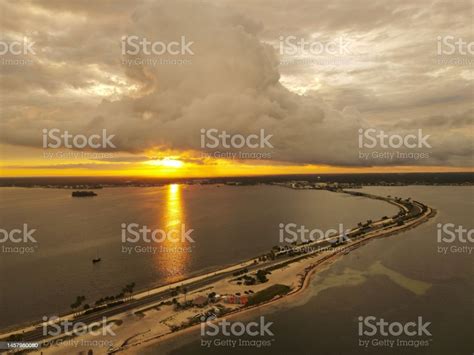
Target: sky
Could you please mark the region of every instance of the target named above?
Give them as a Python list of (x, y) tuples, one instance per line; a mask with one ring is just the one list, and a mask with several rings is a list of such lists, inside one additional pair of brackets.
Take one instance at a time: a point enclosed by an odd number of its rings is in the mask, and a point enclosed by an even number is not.
[(92, 1), (4, 1), (0, 2), (0, 176), (128, 176), (193, 177), (271, 174), (442, 171), (473, 171), (474, 61), (474, 0), (440, 1), (291, 0), (139, 1), (110, 0)]

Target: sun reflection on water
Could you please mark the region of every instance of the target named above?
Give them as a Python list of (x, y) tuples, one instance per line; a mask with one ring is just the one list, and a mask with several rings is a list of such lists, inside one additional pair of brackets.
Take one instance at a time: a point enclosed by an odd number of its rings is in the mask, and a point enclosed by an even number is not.
[(186, 225), (186, 221), (181, 193), (182, 185), (178, 184), (169, 184), (166, 193), (165, 211), (163, 221), (164, 228), (170, 237), (166, 238), (161, 245), (162, 250), (157, 255), (157, 261), (160, 268), (165, 276), (165, 283), (173, 282), (181, 278), (185, 273), (190, 260), (191, 246), (190, 241), (183, 237), (183, 232), (190, 228)]

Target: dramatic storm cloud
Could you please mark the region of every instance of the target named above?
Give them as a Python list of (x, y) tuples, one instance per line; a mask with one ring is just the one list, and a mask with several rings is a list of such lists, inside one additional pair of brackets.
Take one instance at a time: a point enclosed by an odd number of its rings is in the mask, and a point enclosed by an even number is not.
[[(472, 2), (407, 2), (237, 1), (129, 1), (52, 1), (3, 2), (1, 28), (7, 40), (27, 39), (34, 43), (35, 54), (30, 53), (20, 58), (32, 61), (23, 65), (2, 65), (0, 78), (2, 103), (0, 140), (5, 144), (40, 148), (43, 128), (57, 128), (83, 134), (98, 132), (103, 128), (115, 136), (114, 141), (119, 150), (140, 155), (151, 150), (201, 151), (201, 129), (214, 129), (245, 135), (263, 131), (271, 135), (272, 148), (267, 149), (274, 161), (301, 164), (325, 164), (338, 166), (393, 165), (435, 165), (472, 166), (473, 74), (472, 63), (440, 63), (437, 48), (439, 36), (453, 36), (469, 42), (474, 41), (470, 21)], [(420, 129), (430, 137), (429, 159), (416, 160), (364, 160), (359, 157), (359, 132), (361, 128), (370, 128), (400, 135), (410, 134)], [(141, 47), (135, 55), (133, 44), (123, 44), (132, 37), (151, 41), (188, 43), (188, 49), (178, 54), (146, 54)], [(294, 54), (284, 45), (298, 42), (345, 45), (341, 53), (315, 53), (300, 47)], [(458, 55), (461, 60), (473, 60), (473, 55)]]

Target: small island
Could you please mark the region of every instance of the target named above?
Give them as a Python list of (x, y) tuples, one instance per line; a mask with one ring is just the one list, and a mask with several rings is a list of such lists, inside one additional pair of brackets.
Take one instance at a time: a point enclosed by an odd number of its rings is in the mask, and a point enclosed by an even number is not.
[(91, 191), (73, 191), (72, 193), (72, 197), (90, 197), (97, 196), (97, 194), (95, 192)]

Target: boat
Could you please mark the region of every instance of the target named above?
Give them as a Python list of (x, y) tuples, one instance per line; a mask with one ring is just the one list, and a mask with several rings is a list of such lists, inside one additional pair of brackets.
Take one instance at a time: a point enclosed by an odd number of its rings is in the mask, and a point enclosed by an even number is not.
[(94, 258), (92, 261), (93, 264), (97, 263), (101, 261), (101, 258)]

